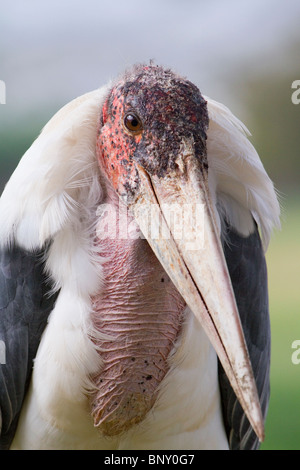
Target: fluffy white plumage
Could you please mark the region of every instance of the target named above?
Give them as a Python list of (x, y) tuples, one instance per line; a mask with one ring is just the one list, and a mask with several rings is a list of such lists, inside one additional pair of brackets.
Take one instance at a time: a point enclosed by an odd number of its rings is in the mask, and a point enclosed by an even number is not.
[[(53, 241), (47, 260), (47, 268), (56, 288), (61, 290), (40, 345), (35, 363), (31, 386), (22, 411), (19, 427), (12, 448), (82, 448), (123, 449), (156, 448), (158, 441), (160, 448), (198, 448), (200, 443), (211, 448), (227, 448), (228, 444), (223, 427), (217, 379), (217, 358), (202, 329), (189, 310), (186, 315), (186, 323), (180, 344), (176, 345), (170, 359), (171, 367), (161, 384), (159, 397), (153, 409), (142, 423), (125, 435), (111, 440), (101, 439), (91, 420), (85, 390), (89, 388), (88, 376), (94, 372), (94, 364), (99, 364), (99, 358), (89, 337), (92, 327), (90, 321), (90, 296), (95, 293), (101, 284), (101, 268), (96, 260), (91, 236), (96, 220), (97, 207), (101, 201), (101, 180), (95, 154), (97, 129), (100, 111), (109, 88), (107, 86), (76, 99), (60, 110), (47, 124), (40, 135), (23, 157), (5, 189), (0, 201), (0, 244), (5, 245), (14, 239), (26, 249), (41, 248), (50, 237)], [(247, 131), (241, 122), (224, 106), (207, 98), (209, 115), (208, 148), (209, 184), (216, 208), (220, 215), (225, 214), (233, 226), (245, 236), (253, 231), (252, 214), (261, 229), (264, 246), (267, 247), (272, 228), (279, 225), (279, 207), (273, 185), (266, 173), (256, 152), (246, 136)], [(180, 396), (190, 395), (190, 403), (207, 402), (207, 409), (190, 407)], [(201, 384), (193, 379), (202, 374), (207, 380)]]
[[(99, 110), (110, 87), (106, 86), (78, 98), (63, 107), (46, 125), (40, 135), (24, 155), (6, 187), (0, 201), (1, 224), (0, 233), (0, 243), (4, 244), (13, 237), (27, 249), (41, 247), (47, 239), (69, 226), (74, 226), (78, 221), (78, 215), (86, 212), (98, 202), (101, 192), (95, 155), (96, 132), (99, 118)], [(220, 209), (224, 210), (234, 227), (246, 235), (251, 231), (250, 213), (255, 217), (262, 231), (264, 246), (267, 247), (272, 227), (279, 227), (279, 206), (272, 182), (265, 171), (257, 153), (247, 137), (249, 130), (223, 105), (206, 97), (210, 120), (207, 140), (210, 184), (211, 194), (215, 194)]]

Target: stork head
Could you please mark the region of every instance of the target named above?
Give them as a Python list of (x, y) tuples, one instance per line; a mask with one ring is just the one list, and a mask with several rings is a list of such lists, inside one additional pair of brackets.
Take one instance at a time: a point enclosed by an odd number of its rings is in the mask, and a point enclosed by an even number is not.
[(113, 88), (103, 107), (102, 116), (102, 123), (99, 138), (100, 153), (105, 170), (119, 195), (126, 201), (130, 202), (138, 195), (140, 186), (139, 168), (143, 168), (150, 176), (164, 177), (177, 169), (180, 164), (181, 152), (183, 146), (190, 143), (193, 148), (194, 153), (200, 164), (206, 168), (206, 131), (208, 124), (208, 117), (206, 103), (195, 85), (174, 75), (171, 71), (158, 67), (146, 66), (136, 68), (131, 75), (127, 76)]
[[(214, 203), (216, 198), (208, 186), (208, 165), (206, 151), (206, 133), (209, 123), (206, 102), (197, 87), (188, 81), (163, 68), (151, 66), (137, 66), (112, 87), (102, 109), (97, 145), (97, 150), (99, 165), (110, 184), (126, 204), (163, 267), (186, 302), (205, 330), (216, 351), (235, 392), (259, 438), (263, 440), (263, 421), (255, 383), (236, 304), (221, 244), (217, 212)], [(169, 212), (178, 216), (184, 220), (184, 230), (179, 233)]]

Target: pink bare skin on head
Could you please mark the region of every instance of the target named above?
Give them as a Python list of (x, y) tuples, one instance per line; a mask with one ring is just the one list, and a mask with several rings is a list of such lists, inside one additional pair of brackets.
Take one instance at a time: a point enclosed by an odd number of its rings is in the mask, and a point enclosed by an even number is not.
[[(97, 330), (111, 337), (111, 340), (96, 342), (104, 363), (103, 367), (93, 379), (98, 390), (91, 397), (95, 425), (106, 435), (117, 435), (143, 419), (154, 403), (158, 387), (168, 370), (168, 358), (179, 332), (185, 303), (160, 264), (146, 240), (125, 238), (126, 234), (117, 232), (114, 239), (97, 240), (101, 250), (101, 256), (107, 259), (103, 265), (105, 284), (100, 295), (93, 298), (93, 323)], [(112, 190), (105, 202), (109, 203), (107, 217), (113, 217), (121, 211), (126, 213), (127, 209)], [(130, 225), (135, 224), (131, 217)], [(109, 215), (109, 207), (113, 213)], [(117, 225), (119, 220), (117, 215)]]

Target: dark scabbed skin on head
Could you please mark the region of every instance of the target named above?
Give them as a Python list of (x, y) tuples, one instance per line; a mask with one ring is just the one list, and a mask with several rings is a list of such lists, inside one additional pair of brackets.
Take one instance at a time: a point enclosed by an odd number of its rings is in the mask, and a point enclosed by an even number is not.
[[(137, 65), (127, 71), (123, 77), (113, 86), (103, 108), (100, 129), (101, 135), (101, 124), (105, 125), (108, 119), (115, 130), (111, 132), (111, 150), (103, 149), (104, 158), (110, 158), (112, 151), (116, 153), (116, 158), (124, 168), (133, 161), (144, 168), (149, 174), (164, 177), (168, 171), (176, 169), (176, 161), (178, 157), (183, 139), (187, 139), (193, 143), (195, 156), (199, 159), (202, 168), (207, 168), (206, 147), (206, 133), (208, 126), (208, 118), (207, 103), (196, 86), (189, 81), (177, 75), (170, 70), (152, 64), (150, 65)], [(123, 123), (124, 115), (130, 111), (140, 118), (143, 128), (139, 136), (128, 135), (120, 125)], [(131, 182), (125, 190), (134, 192), (138, 185), (138, 179), (132, 175)], [(121, 142), (119, 133), (124, 133), (125, 143)], [(114, 169), (113, 161), (110, 167)]]

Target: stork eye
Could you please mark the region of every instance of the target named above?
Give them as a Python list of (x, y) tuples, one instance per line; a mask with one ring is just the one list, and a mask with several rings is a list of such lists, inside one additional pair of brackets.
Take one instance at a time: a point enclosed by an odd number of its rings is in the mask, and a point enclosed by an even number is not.
[(125, 115), (124, 122), (126, 128), (132, 133), (137, 133), (141, 132), (143, 128), (142, 123), (140, 119), (137, 115), (132, 113), (129, 113)]

